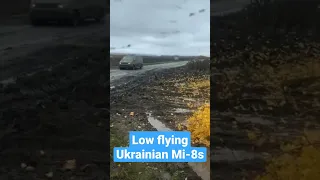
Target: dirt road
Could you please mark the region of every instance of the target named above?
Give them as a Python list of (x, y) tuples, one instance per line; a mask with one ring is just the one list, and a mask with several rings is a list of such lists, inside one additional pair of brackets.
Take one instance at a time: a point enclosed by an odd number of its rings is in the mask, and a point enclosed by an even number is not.
[[(60, 63), (66, 58), (70, 57), (70, 51), (74, 51), (73, 55), (81, 56), (84, 50), (88, 52), (83, 54), (87, 55), (95, 51), (95, 49), (107, 48), (108, 44), (107, 39), (108, 30), (107, 29), (107, 22), (99, 24), (89, 22), (81, 27), (67, 27), (52, 25), (40, 27), (34, 27), (21, 21), (20, 23), (15, 23), (4, 26), (0, 28), (0, 52), (1, 62), (0, 69), (3, 70), (1, 75), (0, 80), (5, 81), (9, 80), (24, 73), (30, 73), (36, 70), (50, 67)], [(187, 62), (178, 62), (176, 63), (149, 65), (145, 66), (141, 71), (130, 71), (110, 70), (110, 80), (117, 79), (126, 76), (136, 75), (154, 69), (183, 66)], [(18, 70), (13, 70), (21, 66)], [(69, 55), (65, 56), (67, 52)]]
[(143, 69), (134, 71), (130, 70), (122, 70), (114, 69), (110, 70), (110, 80), (112, 86), (113, 81), (121, 78), (127, 76), (131, 76), (140, 75), (146, 72), (152, 70), (154, 70), (159, 69), (157, 70), (172, 68), (179, 67), (184, 65), (189, 61), (179, 61), (181, 62), (176, 62), (161, 64), (157, 64), (145, 66), (144, 65)]

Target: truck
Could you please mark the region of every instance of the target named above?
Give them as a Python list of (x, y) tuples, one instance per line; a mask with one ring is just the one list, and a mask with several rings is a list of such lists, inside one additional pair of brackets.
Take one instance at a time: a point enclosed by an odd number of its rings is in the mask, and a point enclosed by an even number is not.
[(30, 21), (32, 25), (39, 25), (45, 22), (52, 21), (59, 21), (68, 22), (75, 26), (77, 25), (86, 19), (93, 19), (96, 21), (101, 21), (107, 13), (108, 9), (108, 5), (106, 0), (31, 0), (30, 5), (29, 15)]

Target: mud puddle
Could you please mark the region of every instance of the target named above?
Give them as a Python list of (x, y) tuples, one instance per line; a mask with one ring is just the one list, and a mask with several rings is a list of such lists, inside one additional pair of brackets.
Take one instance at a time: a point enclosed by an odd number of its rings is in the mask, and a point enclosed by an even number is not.
[[(205, 167), (204, 163), (188, 163), (188, 164), (193, 170), (196, 174), (204, 180), (210, 180), (210, 170), (209, 172), (208, 167)], [(174, 131), (171, 129), (166, 127), (166, 125), (157, 119), (158, 118), (153, 117), (151, 112), (147, 112), (146, 114), (147, 114), (148, 121), (153, 127), (159, 131)], [(207, 153), (209, 153), (208, 151)]]
[(187, 109), (180, 108), (176, 108), (175, 110), (174, 108), (174, 113), (183, 114), (193, 112), (191, 110)]
[(156, 131), (173, 131), (169, 128), (167, 128), (165, 124), (158, 120), (154, 117), (153, 117), (151, 112), (147, 112), (146, 115), (147, 113), (148, 122), (156, 129), (158, 130)]

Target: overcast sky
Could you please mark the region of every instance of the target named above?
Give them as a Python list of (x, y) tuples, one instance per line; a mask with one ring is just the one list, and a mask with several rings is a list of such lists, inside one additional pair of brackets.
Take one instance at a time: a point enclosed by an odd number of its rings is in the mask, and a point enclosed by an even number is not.
[[(166, 55), (201, 55), (210, 56), (210, 0), (111, 0), (110, 5), (110, 41), (111, 53), (128, 53), (143, 54)], [(130, 44), (130, 47), (126, 47)], [(190, 13), (195, 13), (190, 15)]]

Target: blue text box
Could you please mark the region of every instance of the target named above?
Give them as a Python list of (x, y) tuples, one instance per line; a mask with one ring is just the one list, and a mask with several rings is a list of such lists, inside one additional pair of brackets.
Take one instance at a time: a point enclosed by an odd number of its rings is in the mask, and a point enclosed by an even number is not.
[(129, 147), (114, 147), (113, 154), (114, 162), (207, 162), (207, 147), (191, 147), (191, 133), (186, 131), (167, 131), (163, 132), (157, 131), (129, 131)]
[(114, 158), (114, 162), (206, 162), (207, 160), (207, 149), (204, 147), (197, 147), (184, 149), (184, 148), (177, 149), (165, 148), (152, 149), (146, 150), (142, 148), (138, 149), (138, 148), (131, 149), (130, 147), (125, 148), (117, 147), (118, 148), (114, 148), (113, 157)]

